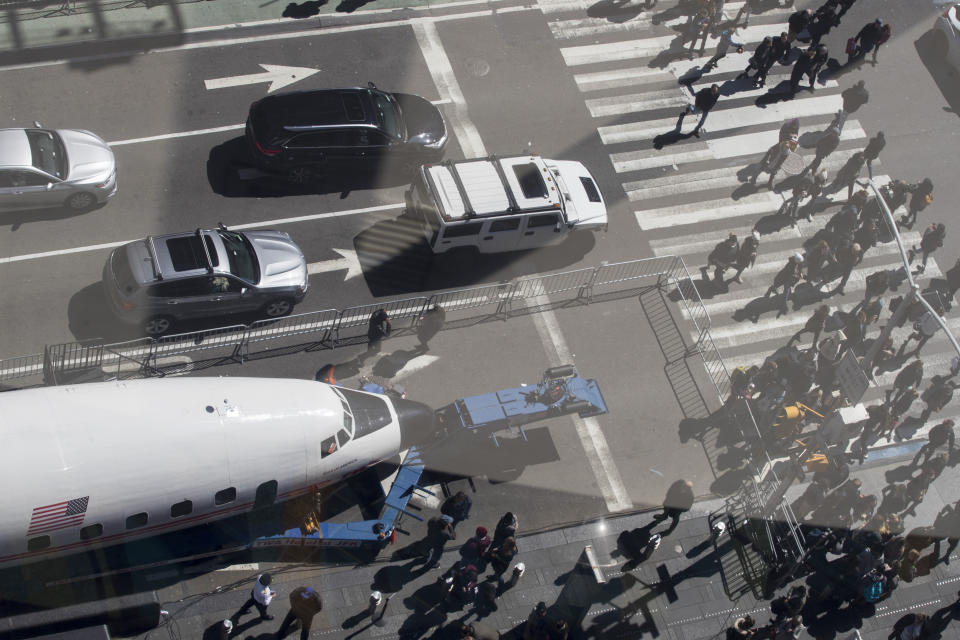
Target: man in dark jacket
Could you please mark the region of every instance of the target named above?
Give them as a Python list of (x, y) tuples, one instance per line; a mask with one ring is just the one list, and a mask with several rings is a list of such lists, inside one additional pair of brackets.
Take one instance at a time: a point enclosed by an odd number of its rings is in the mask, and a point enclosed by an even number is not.
[(391, 331), (391, 325), (388, 314), (384, 309), (380, 308), (373, 312), (369, 318), (367, 335), (368, 339), (368, 347), (365, 356), (375, 353), (380, 351), (383, 338), (388, 337)]
[(781, 61), (785, 64), (787, 63), (791, 49), (788, 32), (781, 32), (780, 37), (773, 40), (772, 47), (772, 52), (769, 64), (763, 71), (763, 77), (765, 80), (766, 74), (776, 61)]
[(860, 245), (856, 243), (846, 243), (839, 248), (836, 255), (837, 262), (841, 269), (841, 280), (839, 286), (831, 293), (843, 295), (845, 285), (848, 281), (854, 267), (862, 261), (862, 253)]
[[(792, 95), (796, 93), (803, 75), (811, 73), (813, 68), (813, 61), (816, 55), (816, 50), (811, 47), (806, 50), (796, 61), (791, 72), (790, 81), (790, 91)], [(811, 80), (811, 88), (813, 83)]]
[(813, 13), (811, 9), (803, 9), (792, 14), (788, 19), (789, 32), (788, 33), (788, 40), (792, 43), (802, 31), (806, 29), (812, 17)]
[[(767, 59), (772, 53), (772, 38), (767, 35), (754, 51), (747, 68), (737, 76), (736, 80), (749, 77), (750, 70), (756, 70), (754, 76), (754, 83), (757, 84), (761, 74), (761, 70), (767, 67), (768, 63)], [(776, 61), (772, 60), (770, 64)]]
[(930, 224), (922, 236), (919, 249), (915, 246), (908, 250), (908, 263), (912, 264), (917, 252), (922, 253), (922, 263), (918, 268), (916, 273), (923, 273), (925, 269), (930, 254), (942, 246), (945, 235), (945, 225), (942, 223)]
[(822, 44), (815, 44), (815, 54), (813, 58), (811, 68), (807, 74), (809, 81), (809, 87), (811, 91), (815, 90), (815, 82), (822, 68), (829, 58), (829, 53), (827, 47)]
[(858, 44), (856, 52), (848, 57), (848, 65), (853, 59), (862, 57), (868, 52), (872, 51), (881, 37), (883, 29), (883, 21), (877, 18), (875, 21), (867, 24), (858, 32), (855, 38)]
[(869, 98), (869, 93), (865, 88), (865, 82), (861, 79), (851, 87), (841, 92), (843, 103), (842, 110), (849, 114), (856, 111), (864, 104), (866, 104)]
[(695, 137), (699, 138), (701, 129), (710, 111), (715, 105), (719, 97), (719, 85), (713, 84), (709, 88), (705, 88), (696, 93), (695, 102), (683, 110), (679, 116), (676, 127), (678, 133), (681, 129), (684, 118), (689, 113), (693, 114), (698, 113), (702, 114), (698, 123), (692, 132)]
[(300, 640), (305, 640), (309, 638), (313, 617), (322, 610), (322, 601), (319, 593), (311, 587), (301, 586), (291, 592), (289, 598), (291, 608), (284, 619), (277, 633), (277, 638), (283, 639), (294, 620), (299, 620), (301, 627)]
[(926, 206), (932, 202), (932, 197), (933, 183), (928, 177), (921, 182), (907, 187), (907, 191), (912, 194), (909, 202), (907, 214), (901, 217), (899, 221), (904, 226), (911, 229), (916, 220), (918, 215)]
[(870, 139), (863, 152), (868, 171), (871, 178), (873, 177), (872, 168), (872, 162), (877, 159), (880, 153), (885, 146), (885, 137), (883, 131), (879, 131), (876, 136)]
[(714, 279), (718, 282), (723, 282), (723, 277), (724, 271), (735, 264), (739, 251), (739, 242), (735, 233), (730, 233), (727, 239), (717, 244), (708, 256), (708, 266), (700, 268), (705, 280), (709, 280), (708, 271), (711, 266), (715, 267), (715, 274)]

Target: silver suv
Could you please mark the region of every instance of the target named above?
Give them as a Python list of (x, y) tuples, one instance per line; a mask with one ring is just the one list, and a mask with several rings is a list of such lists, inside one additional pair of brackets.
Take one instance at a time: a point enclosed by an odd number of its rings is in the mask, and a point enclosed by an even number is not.
[(272, 231), (234, 232), (221, 225), (218, 229), (149, 237), (119, 247), (112, 252), (103, 269), (103, 282), (114, 313), (125, 323), (141, 324), (148, 335), (160, 335), (169, 331), (176, 321), (212, 317), (242, 312), (260, 311), (267, 318), (287, 315), (304, 297), (308, 287), (307, 266), (303, 253), (286, 232)]

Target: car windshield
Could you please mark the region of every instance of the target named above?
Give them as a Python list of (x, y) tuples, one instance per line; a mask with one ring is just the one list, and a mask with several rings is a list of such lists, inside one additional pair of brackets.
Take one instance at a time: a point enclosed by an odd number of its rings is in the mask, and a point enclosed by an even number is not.
[(239, 233), (221, 230), (219, 234), (224, 244), (228, 258), (230, 272), (247, 282), (254, 283), (259, 282), (259, 266), (254, 249), (246, 237)]
[(383, 131), (393, 138), (398, 139), (403, 139), (405, 135), (402, 118), (399, 106), (395, 99), (390, 95), (377, 91), (372, 91), (371, 94), (378, 116), (378, 123)]
[(59, 136), (55, 131), (36, 129), (26, 131), (31, 151), (33, 166), (46, 173), (61, 179), (66, 178), (67, 162), (65, 148)]

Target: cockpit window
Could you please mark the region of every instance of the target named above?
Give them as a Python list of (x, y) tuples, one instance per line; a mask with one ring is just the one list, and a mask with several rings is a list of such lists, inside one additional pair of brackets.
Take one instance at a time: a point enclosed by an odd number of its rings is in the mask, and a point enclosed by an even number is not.
[(353, 417), (354, 429), (353, 438), (359, 438), (374, 432), (390, 424), (392, 418), (385, 399), (374, 394), (365, 393), (341, 387), (335, 387), (336, 392), (340, 393), (349, 405), (350, 411)]

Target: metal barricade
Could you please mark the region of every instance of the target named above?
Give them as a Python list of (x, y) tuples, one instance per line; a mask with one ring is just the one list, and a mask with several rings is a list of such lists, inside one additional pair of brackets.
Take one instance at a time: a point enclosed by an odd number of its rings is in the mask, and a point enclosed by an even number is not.
[(522, 279), (516, 282), (515, 296), (527, 298), (548, 295), (554, 295), (571, 291), (577, 291), (578, 293), (591, 283), (596, 272), (594, 268), (590, 268)]
[(340, 311), (333, 309), (310, 312), (280, 318), (259, 320), (250, 325), (245, 337), (245, 355), (249, 355), (251, 345), (283, 338), (295, 336), (315, 335), (317, 343), (326, 345), (330, 343), (340, 315)]
[[(424, 297), (416, 297), (357, 306), (345, 309), (340, 313), (331, 333), (331, 345), (335, 346), (345, 339), (365, 335), (367, 330), (370, 317), (375, 311), (382, 309), (386, 311), (390, 319), (393, 331), (410, 328), (425, 309), (430, 299)], [(409, 320), (405, 323), (400, 323), (404, 320)]]
[(0, 382), (28, 377), (36, 375), (42, 375), (44, 371), (44, 367), (45, 353), (39, 353), (26, 356), (21, 356), (0, 360)]
[(515, 283), (509, 282), (487, 285), (466, 289), (447, 291), (436, 294), (430, 299), (431, 303), (441, 305), (447, 313), (466, 310), (478, 309), (491, 306), (496, 307), (491, 315), (506, 316), (512, 302), (517, 296)]

